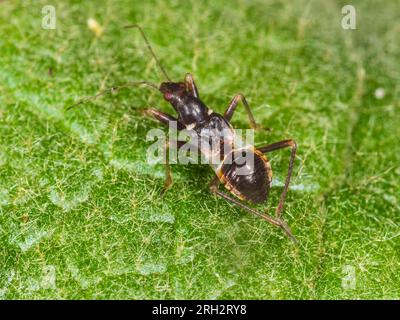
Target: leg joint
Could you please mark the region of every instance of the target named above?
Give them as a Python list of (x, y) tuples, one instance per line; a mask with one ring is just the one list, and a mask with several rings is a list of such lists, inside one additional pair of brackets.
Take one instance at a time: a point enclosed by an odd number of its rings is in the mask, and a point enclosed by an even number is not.
[(213, 185), (210, 185), (209, 188), (210, 192), (215, 194), (216, 193), (218, 188), (217, 187), (214, 183)]
[(290, 139), (287, 143), (288, 145), (289, 146), (293, 149), (297, 149), (297, 144), (295, 140)]
[(245, 100), (245, 98), (243, 94), (242, 93), (238, 93), (235, 95), (235, 99), (237, 102)]

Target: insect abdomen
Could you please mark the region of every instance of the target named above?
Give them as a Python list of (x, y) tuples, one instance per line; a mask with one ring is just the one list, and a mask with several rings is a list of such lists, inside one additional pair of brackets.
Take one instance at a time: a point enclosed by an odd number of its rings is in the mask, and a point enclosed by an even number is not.
[[(267, 199), (272, 179), (272, 171), (268, 159), (257, 150), (245, 149), (241, 151), (247, 153), (246, 157), (253, 157), (253, 161), (248, 161), (244, 164), (242, 155), (241, 160), (237, 157), (233, 159), (232, 163), (223, 163), (217, 173), (221, 181), (229, 191), (240, 199), (249, 201), (255, 203), (259, 203), (263, 202)], [(247, 165), (247, 169), (243, 167)]]

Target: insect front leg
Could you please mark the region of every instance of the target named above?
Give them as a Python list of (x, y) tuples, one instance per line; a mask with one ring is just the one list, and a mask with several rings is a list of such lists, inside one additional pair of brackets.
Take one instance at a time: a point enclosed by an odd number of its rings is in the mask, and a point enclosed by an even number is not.
[(217, 195), (247, 211), (265, 220), (271, 224), (282, 228), (290, 239), (295, 242), (297, 242), (297, 240), (293, 235), (289, 227), (286, 222), (281, 219), (277, 219), (270, 216), (262, 213), (242, 203), (238, 200), (223, 192), (218, 189), (220, 182), (219, 178), (216, 176), (210, 181), (209, 188), (211, 192)]
[(184, 141), (171, 141), (167, 135), (167, 137), (164, 147), (164, 152), (165, 158), (164, 156), (165, 162), (164, 164), (165, 168), (165, 180), (163, 190), (160, 195), (163, 196), (173, 183), (173, 182), (170, 165), (169, 153), (169, 149), (173, 146), (177, 148), (178, 151), (186, 142)]
[(165, 154), (164, 152), (165, 158), (164, 156), (165, 161), (164, 166), (165, 164), (165, 179), (163, 191), (162, 190), (161, 196), (163, 196), (170, 187), (171, 186), (173, 182), (170, 165), (169, 164), (169, 155), (170, 141), (168, 135), (167, 138), (165, 142), (164, 150)]
[(164, 124), (169, 126), (175, 123), (176, 124), (176, 128), (179, 130), (185, 129), (185, 127), (178, 119), (173, 116), (158, 110), (154, 108), (149, 108), (144, 110), (144, 113), (154, 118), (160, 122)]
[(253, 129), (257, 129), (259, 127), (258, 126), (251, 111), (248, 103), (244, 96), (241, 94), (237, 94), (231, 101), (229, 105), (224, 114), (224, 117), (229, 121), (230, 121), (236, 108), (237, 107), (239, 102), (242, 101), (249, 118), (250, 124)]
[(197, 87), (194, 80), (193, 76), (189, 73), (187, 73), (184, 80), (186, 84), (187, 90), (196, 98), (200, 99)]
[(295, 141), (290, 139), (291, 140), (285, 140), (262, 147), (256, 149), (262, 152), (266, 153), (284, 148), (291, 148), (291, 153), (287, 175), (285, 180), (284, 189), (281, 196), (278, 206), (276, 209), (276, 215), (278, 219), (282, 216), (282, 212), (290, 181), (293, 169), (294, 161), (296, 154), (297, 149), (297, 145)]
[[(164, 187), (162, 193), (163, 196), (173, 183), (173, 182), (169, 160), (169, 150), (171, 145), (176, 145), (178, 149), (185, 143), (181, 141), (176, 141), (175, 144), (171, 144), (169, 137), (168, 135), (164, 146), (165, 164), (164, 162), (165, 170), (165, 178)], [(149, 108), (144, 110), (145, 114), (153, 117), (162, 123), (169, 126), (176, 123), (176, 129), (180, 130), (185, 128), (183, 124), (179, 122), (176, 118), (168, 114), (158, 110), (154, 108)]]

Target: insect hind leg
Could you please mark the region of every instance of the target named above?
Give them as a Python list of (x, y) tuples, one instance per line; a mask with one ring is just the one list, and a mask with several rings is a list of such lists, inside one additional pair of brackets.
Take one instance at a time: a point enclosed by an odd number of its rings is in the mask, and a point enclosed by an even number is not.
[(284, 204), (288, 190), (289, 185), (292, 174), (297, 148), (297, 144), (294, 140), (290, 139), (288, 140), (284, 140), (262, 147), (256, 148), (263, 153), (266, 153), (284, 148), (291, 148), (291, 153), (288, 170), (287, 175), (285, 180), (284, 189), (281, 196), (278, 206), (276, 209), (276, 214), (277, 218), (281, 218)]
[(293, 242), (297, 242), (297, 240), (294, 236), (286, 222), (279, 218), (274, 218), (268, 215), (262, 213), (244, 204), (232, 197), (219, 190), (218, 187), (220, 183), (219, 179), (216, 175), (209, 184), (209, 188), (211, 192), (219, 196), (245, 210), (265, 220), (271, 224), (279, 227), (283, 229), (286, 234)]

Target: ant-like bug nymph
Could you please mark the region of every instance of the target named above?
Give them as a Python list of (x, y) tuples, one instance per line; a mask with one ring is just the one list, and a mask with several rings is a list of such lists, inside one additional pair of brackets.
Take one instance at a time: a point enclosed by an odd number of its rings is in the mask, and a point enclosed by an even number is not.
[[(184, 82), (175, 82), (171, 81), (152, 49), (148, 40), (140, 26), (132, 25), (125, 28), (137, 28), (141, 34), (151, 54), (167, 80), (159, 86), (146, 81), (132, 82), (103, 91), (92, 97), (82, 99), (69, 108), (86, 101), (107, 93), (115, 92), (122, 88), (144, 85), (157, 90), (163, 95), (164, 99), (172, 105), (178, 116), (173, 116), (153, 108), (146, 109), (144, 113), (169, 126), (173, 121), (177, 126), (177, 131), (190, 130), (200, 137), (218, 141), (219, 147), (216, 152), (206, 144), (199, 144), (199, 151), (208, 159), (217, 157), (218, 161), (210, 164), (216, 174), (209, 185), (210, 191), (245, 210), (258, 216), (276, 226), (281, 227), (292, 240), (296, 240), (287, 224), (282, 218), (282, 212), (292, 173), (297, 147), (295, 140), (286, 140), (256, 148), (250, 145), (242, 145), (238, 139), (233, 128), (230, 123), (235, 110), (240, 101), (244, 104), (251, 126), (254, 130), (257, 126), (249, 106), (244, 96), (239, 94), (233, 98), (223, 115), (217, 113), (207, 107), (200, 98), (196, 84), (191, 74), (186, 74)], [(283, 190), (274, 217), (261, 212), (240, 201), (245, 201), (256, 204), (262, 203), (267, 201), (272, 181), (272, 171), (270, 163), (265, 153), (289, 147), (291, 152), (288, 170)], [(173, 184), (169, 165), (168, 156), (165, 163), (166, 173), (164, 192)], [(225, 193), (218, 188), (219, 184), (223, 184), (230, 194)], [(243, 158), (253, 160), (244, 163)], [(178, 148), (184, 142), (178, 141)], [(167, 142), (166, 149), (170, 148)], [(243, 173), (244, 168), (248, 171)]]

